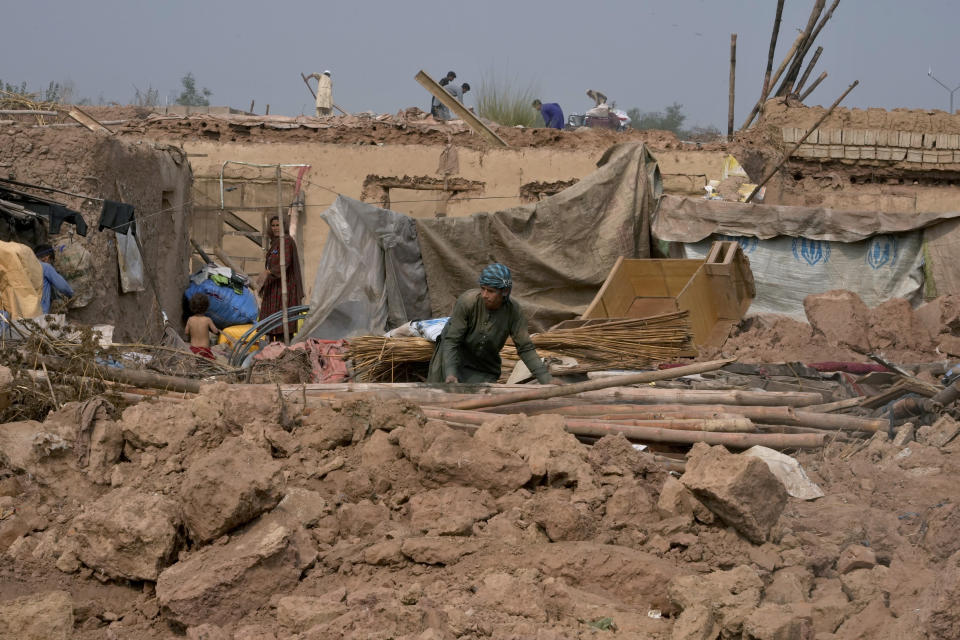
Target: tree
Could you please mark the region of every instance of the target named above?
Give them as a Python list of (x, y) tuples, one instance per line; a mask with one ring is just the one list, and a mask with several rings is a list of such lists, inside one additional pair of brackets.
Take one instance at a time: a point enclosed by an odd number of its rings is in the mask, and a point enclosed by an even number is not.
[(631, 120), (630, 126), (637, 129), (646, 130), (652, 129), (670, 131), (680, 136), (683, 123), (686, 119), (686, 115), (682, 113), (682, 104), (675, 102), (662, 111), (648, 112), (642, 112), (636, 108), (631, 109), (627, 112)]
[(631, 119), (630, 126), (636, 129), (645, 130), (661, 130), (673, 132), (678, 138), (685, 141), (700, 142), (711, 142), (722, 137), (721, 131), (713, 125), (701, 126), (697, 125), (687, 129), (682, 128), (687, 116), (682, 112), (682, 107), (680, 103), (674, 102), (662, 111), (650, 112), (643, 112), (636, 108), (629, 109), (627, 113)]
[(210, 106), (209, 98), (213, 93), (206, 87), (198, 91), (196, 85), (196, 81), (191, 71), (189, 72), (181, 79), (183, 90), (175, 102), (179, 105), (192, 106)]

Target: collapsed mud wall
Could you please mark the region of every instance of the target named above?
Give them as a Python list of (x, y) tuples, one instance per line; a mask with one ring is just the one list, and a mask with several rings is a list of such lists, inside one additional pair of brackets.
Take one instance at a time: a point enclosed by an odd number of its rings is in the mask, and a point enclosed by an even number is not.
[[(957, 210), (955, 186), (960, 184), (960, 116), (940, 111), (913, 110), (845, 109), (838, 109), (807, 137), (776, 176), (767, 184), (765, 203), (890, 212), (941, 212)], [(766, 103), (764, 115), (755, 126), (731, 143), (731, 151), (754, 181), (758, 181), (782, 159), (783, 155), (806, 135), (826, 110), (821, 107), (806, 107), (775, 99)]]
[[(86, 198), (57, 194), (42, 194), (81, 213), (89, 229), (86, 237), (77, 236), (73, 225), (63, 224), (59, 234), (50, 237), (50, 243), (59, 248), (78, 243), (89, 251), (92, 288), (89, 304), (68, 310), (68, 318), (79, 322), (113, 324), (115, 341), (131, 341), (157, 338), (162, 331), (161, 308), (176, 322), (180, 319), (182, 292), (188, 272), (189, 242), (187, 221), (191, 211), (190, 195), (192, 173), (184, 153), (177, 148), (155, 143), (120, 139), (80, 129), (46, 129), (14, 125), (0, 129), (0, 175), (17, 181), (50, 187), (90, 197)], [(147, 279), (144, 292), (121, 293), (116, 236), (112, 230), (96, 230), (103, 204), (98, 199), (122, 201), (133, 205)], [(156, 297), (151, 286), (151, 279), (156, 287)]]

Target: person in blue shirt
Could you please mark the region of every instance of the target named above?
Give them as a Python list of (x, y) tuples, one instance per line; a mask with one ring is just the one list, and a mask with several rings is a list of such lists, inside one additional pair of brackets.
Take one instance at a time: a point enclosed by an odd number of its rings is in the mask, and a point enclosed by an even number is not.
[(41, 307), (44, 314), (49, 314), (54, 293), (67, 298), (73, 297), (74, 292), (65, 279), (58, 273), (53, 265), (54, 257), (54, 250), (50, 244), (41, 244), (34, 248), (35, 256), (40, 260), (43, 271), (43, 284), (41, 300)]
[(539, 99), (533, 100), (533, 107), (541, 113), (546, 127), (558, 129), (563, 129), (565, 124), (563, 113), (561, 107), (556, 103), (542, 103)]

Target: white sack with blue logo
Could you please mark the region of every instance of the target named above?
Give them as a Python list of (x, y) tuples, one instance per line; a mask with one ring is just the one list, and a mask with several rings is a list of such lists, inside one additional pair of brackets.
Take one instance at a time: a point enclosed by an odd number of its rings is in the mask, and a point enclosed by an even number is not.
[(902, 297), (919, 304), (923, 285), (922, 232), (914, 231), (908, 233), (881, 235), (862, 241), (849, 243), (782, 236), (765, 240), (751, 237), (716, 235), (697, 243), (683, 245), (686, 258), (705, 258), (713, 240), (737, 240), (749, 259), (756, 287), (756, 294), (748, 313), (778, 313), (805, 320), (803, 301), (807, 295), (840, 289), (856, 292), (871, 307), (891, 298)]

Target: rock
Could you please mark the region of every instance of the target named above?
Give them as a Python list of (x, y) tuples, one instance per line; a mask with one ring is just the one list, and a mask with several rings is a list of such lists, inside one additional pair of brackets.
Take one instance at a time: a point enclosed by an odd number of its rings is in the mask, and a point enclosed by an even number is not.
[(856, 569), (845, 574), (840, 577), (843, 591), (852, 603), (866, 603), (879, 596), (889, 595), (883, 587), (889, 569), (881, 564), (868, 569)]
[(492, 496), (488, 492), (468, 487), (453, 486), (427, 491), (413, 496), (409, 502), (410, 524), (414, 529), (434, 535), (469, 535), (475, 522), (486, 520), (498, 512)]
[(341, 456), (335, 456), (322, 464), (310, 476), (320, 479), (333, 472), (342, 468), (346, 464), (346, 459)]
[(267, 425), (262, 432), (265, 439), (270, 445), (272, 449), (281, 457), (287, 458), (293, 453), (299, 450), (300, 444), (293, 436), (276, 425)]
[(74, 618), (72, 597), (65, 591), (51, 591), (45, 593), (28, 595), (0, 604), (0, 637), (21, 640), (68, 640), (73, 637)]
[(869, 338), (870, 313), (868, 307), (856, 293), (844, 290), (833, 290), (825, 293), (808, 295), (804, 300), (803, 304), (807, 319), (815, 332), (823, 334), (830, 343), (851, 349), (859, 353), (869, 353), (871, 349)]
[(0, 409), (4, 409), (10, 406), (11, 398), (11, 391), (14, 381), (14, 377), (10, 369), (5, 366), (0, 366)]
[(722, 446), (711, 447), (699, 442), (691, 449), (685, 471), (681, 481), (707, 508), (753, 543), (760, 544), (769, 538), (770, 531), (779, 518), (787, 500), (787, 493), (782, 484), (772, 473), (764, 462), (757, 458), (731, 454)]
[(813, 585), (813, 575), (805, 567), (795, 566), (781, 569), (774, 573), (772, 581), (766, 588), (764, 592), (764, 603), (787, 604), (808, 601)]
[(401, 452), (398, 446), (390, 442), (390, 437), (388, 433), (378, 429), (363, 443), (361, 450), (361, 463), (364, 467), (371, 468), (382, 468), (392, 463), (401, 457)]
[(181, 520), (176, 502), (160, 494), (146, 494), (132, 488), (124, 487), (109, 492), (93, 503), (73, 523), (76, 533), (76, 553), (81, 562), (92, 569), (116, 579), (141, 580), (155, 580), (163, 569), (174, 562), (183, 540), (180, 532)]
[(877, 564), (875, 553), (872, 549), (859, 545), (854, 544), (846, 547), (840, 554), (836, 563), (836, 569), (839, 574), (845, 574), (858, 569), (869, 569), (873, 567)]
[(590, 539), (596, 531), (596, 523), (582, 505), (576, 505), (571, 502), (572, 493), (568, 490), (557, 489), (537, 494), (533, 500), (532, 517), (535, 523), (541, 527), (552, 542), (586, 540)]
[(525, 461), (534, 477), (543, 479), (548, 486), (589, 488), (594, 484), (592, 468), (587, 460), (586, 447), (579, 442), (574, 435), (565, 431), (562, 419), (551, 415), (544, 415), (528, 417), (523, 415), (508, 415), (483, 423), (474, 435), (474, 439), (501, 450), (515, 452)]
[(909, 301), (903, 298), (891, 298), (870, 309), (869, 342), (872, 349), (877, 350), (898, 349), (913, 350), (929, 343), (925, 336), (921, 337), (919, 331), (924, 328), (915, 321), (912, 306)]
[(187, 640), (232, 640), (232, 636), (218, 626), (210, 624), (202, 624), (198, 626), (188, 628), (186, 634)]
[(278, 624), (293, 632), (303, 632), (317, 625), (329, 622), (346, 613), (348, 609), (344, 601), (346, 592), (342, 589), (338, 589), (319, 597), (286, 596), (277, 601), (276, 614)]
[(914, 424), (909, 422), (897, 428), (895, 436), (893, 440), (893, 445), (900, 447), (904, 447), (914, 440), (916, 430)]
[(693, 515), (692, 505), (690, 501), (693, 495), (679, 480), (672, 476), (668, 475), (661, 489), (657, 504), (657, 510), (660, 517), (666, 519), (682, 515)]
[(314, 491), (295, 487), (287, 490), (286, 494), (271, 513), (283, 518), (285, 524), (291, 525), (296, 524), (305, 528), (313, 528), (321, 518), (331, 513), (331, 507), (322, 495)]
[(180, 491), (183, 501), (183, 520), (192, 539), (199, 543), (209, 542), (256, 517), (277, 505), (283, 495), (284, 482), (280, 464), (263, 449), (235, 437), (224, 441), (217, 449), (193, 462), (186, 471)]
[(303, 568), (290, 529), (265, 520), (258, 523), (225, 545), (212, 545), (203, 548), (162, 572), (157, 582), (156, 594), (166, 616), (182, 625), (188, 626), (206, 623), (221, 625), (231, 623), (268, 602), (273, 594), (293, 588), (297, 583)]
[(939, 569), (935, 583), (930, 590), (928, 598), (919, 613), (923, 630), (932, 638), (960, 638), (960, 609), (957, 605), (960, 600), (960, 550), (949, 557)]
[(19, 472), (33, 472), (38, 461), (44, 456), (44, 452), (35, 448), (35, 444), (41, 441), (45, 433), (47, 438), (53, 435), (48, 433), (43, 424), (32, 420), (11, 422), (0, 425), (0, 468), (4, 468)]
[(363, 536), (369, 534), (380, 524), (390, 520), (390, 511), (388, 507), (382, 504), (375, 504), (366, 499), (354, 504), (343, 504), (338, 513), (338, 517), (340, 525), (340, 535), (345, 536)]
[(642, 528), (651, 521), (656, 519), (655, 515), (659, 509), (645, 486), (632, 482), (625, 482), (606, 500), (603, 522), (605, 528), (613, 530), (622, 529), (628, 527), (638, 529)]
[(540, 622), (547, 622), (547, 617), (543, 600), (543, 590), (528, 573), (523, 573), (518, 577), (502, 572), (494, 572), (484, 577), (476, 593), (477, 608), (500, 611), (508, 615), (519, 616)]
[(431, 421), (422, 428), (405, 428), (400, 437), (400, 447), (406, 457), (416, 464), (427, 486), (439, 486), (455, 484), (487, 490), (496, 497), (517, 489), (527, 483), (531, 477), (530, 467), (516, 453), (495, 448), (462, 432), (454, 430), (439, 422)]
[(701, 605), (695, 605), (683, 610), (675, 621), (671, 635), (671, 640), (715, 640), (720, 636), (721, 630), (720, 624), (713, 615), (708, 607)]
[(949, 415), (942, 415), (933, 425), (921, 427), (916, 434), (916, 440), (920, 443), (935, 447), (943, 447), (951, 441), (955, 439), (960, 429), (960, 424)]
[(717, 571), (704, 575), (685, 575), (674, 578), (667, 584), (667, 593), (671, 601), (683, 609), (696, 606), (702, 606), (710, 610), (717, 618), (726, 635), (733, 636), (740, 633), (744, 622), (759, 604), (763, 587), (763, 583), (756, 571), (744, 564), (727, 571)]
[(124, 410), (121, 421), (122, 434), (125, 441), (134, 447), (143, 450), (151, 446), (159, 448), (170, 447), (174, 449), (186, 438), (196, 431), (197, 421), (191, 412), (178, 403), (161, 402), (157, 403), (142, 402), (131, 406)]
[(364, 550), (363, 559), (365, 563), (372, 565), (379, 566), (396, 565), (403, 564), (406, 560), (402, 552), (402, 542), (399, 540), (389, 540), (372, 545)]
[[(846, 619), (835, 632), (837, 638), (892, 639), (900, 640), (902, 638), (909, 637), (893, 630), (897, 621), (881, 598), (872, 601), (859, 612)], [(927, 638), (956, 638), (956, 635), (928, 635)]]
[(418, 563), (436, 565), (452, 565), (466, 555), (477, 552), (483, 545), (479, 542), (470, 538), (454, 537), (427, 536), (409, 538), (405, 539), (400, 547), (403, 555)]
[(303, 417), (302, 424), (296, 434), (303, 446), (319, 451), (324, 451), (347, 445), (360, 440), (365, 435), (368, 425), (329, 407), (320, 407), (313, 410), (310, 414)]
[(76, 553), (73, 549), (68, 549), (60, 555), (56, 563), (56, 568), (63, 572), (69, 574), (78, 572), (81, 565)]
[(814, 634), (812, 608), (807, 604), (794, 604), (790, 605), (774, 604), (763, 604), (749, 615), (743, 625), (743, 640), (813, 640)]

